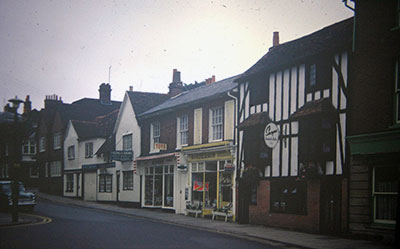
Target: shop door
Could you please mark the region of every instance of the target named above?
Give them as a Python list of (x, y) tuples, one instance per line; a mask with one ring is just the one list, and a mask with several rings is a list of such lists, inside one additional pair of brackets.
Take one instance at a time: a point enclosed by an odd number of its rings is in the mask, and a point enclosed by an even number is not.
[(341, 178), (331, 177), (329, 178), (321, 178), (320, 205), (321, 210), (320, 215), (320, 230), (322, 234), (336, 235), (340, 233), (341, 229), (341, 190), (342, 192)]
[(96, 201), (96, 190), (97, 192), (96, 183), (96, 172), (92, 173), (85, 173), (84, 180), (84, 200), (91, 201)]

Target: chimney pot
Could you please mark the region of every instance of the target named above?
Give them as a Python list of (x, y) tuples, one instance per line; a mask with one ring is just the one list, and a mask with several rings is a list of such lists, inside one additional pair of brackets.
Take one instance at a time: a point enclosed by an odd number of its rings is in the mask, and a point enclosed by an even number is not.
[(99, 98), (102, 104), (109, 105), (111, 104), (111, 88), (110, 84), (102, 83), (99, 88)]
[(129, 86), (129, 91), (132, 92), (133, 90), (133, 86)]
[(276, 31), (274, 32), (273, 33), (273, 47), (274, 47), (279, 45), (279, 33), (280, 32)]

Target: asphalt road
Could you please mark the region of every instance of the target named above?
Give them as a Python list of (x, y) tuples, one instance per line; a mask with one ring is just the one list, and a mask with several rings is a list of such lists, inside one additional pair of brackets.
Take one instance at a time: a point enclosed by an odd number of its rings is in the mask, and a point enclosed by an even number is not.
[(47, 224), (13, 227), (0, 230), (0, 248), (56, 248), (60, 249), (65, 248), (280, 248), (264, 244), (223, 234), (193, 229), (170, 224), (161, 223), (144, 219), (99, 211), (91, 209), (65, 205), (41, 200), (37, 205), (34, 213), (42, 216), (46, 216), (52, 219), (52, 222)]

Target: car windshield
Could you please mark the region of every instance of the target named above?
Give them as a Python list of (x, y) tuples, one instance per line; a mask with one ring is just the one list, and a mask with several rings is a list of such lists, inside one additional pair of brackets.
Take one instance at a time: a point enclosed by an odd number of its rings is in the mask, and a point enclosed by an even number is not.
[[(7, 194), (11, 193), (11, 184), (9, 183), (5, 183), (7, 184), (3, 184), (1, 185), (2, 191), (3, 192)], [(25, 188), (23, 184), (21, 183), (19, 183), (19, 190), (20, 192), (24, 192), (25, 190)]]

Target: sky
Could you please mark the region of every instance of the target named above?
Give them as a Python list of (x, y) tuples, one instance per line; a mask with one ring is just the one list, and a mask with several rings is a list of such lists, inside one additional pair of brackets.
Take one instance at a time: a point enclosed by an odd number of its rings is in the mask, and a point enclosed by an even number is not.
[(98, 98), (99, 84), (110, 81), (112, 91), (111, 96), (113, 100), (122, 101), (125, 92), (131, 85), (135, 91), (167, 93), (169, 84), (172, 80), (172, 72), (176, 67), (181, 73), (181, 78), (184, 83), (200, 82), (215, 75), (217, 81), (242, 73), (258, 61), (272, 45), (272, 36), (274, 31), (279, 31), (280, 43), (291, 41), (352, 16), (353, 12), (344, 6), (341, 0), (193, 0), (189, 1), (151, 0), (108, 1), (102, 0), (0, 0), (0, 103), (2, 107), (14, 96), (24, 100), (26, 95), (30, 95), (33, 108), (43, 108), (45, 96), (55, 94), (62, 97), (63, 103), (69, 103), (85, 97)]

